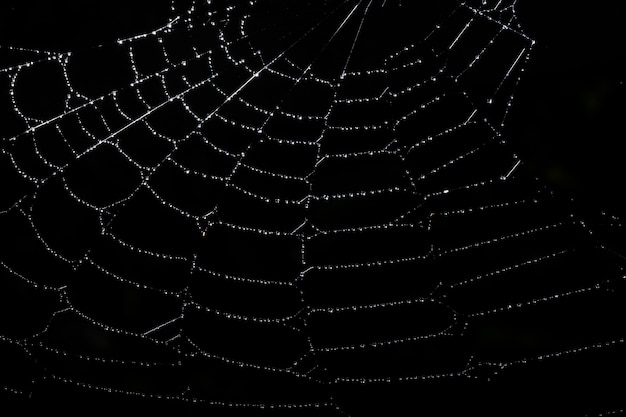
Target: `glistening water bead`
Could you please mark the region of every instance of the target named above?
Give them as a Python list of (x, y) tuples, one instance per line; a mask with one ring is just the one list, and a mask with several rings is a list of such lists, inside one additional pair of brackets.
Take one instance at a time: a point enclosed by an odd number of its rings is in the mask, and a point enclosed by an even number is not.
[[(67, 398), (107, 404), (137, 401), (143, 406), (230, 410), (319, 412), (323, 415), (395, 414), (401, 406), (424, 415), (477, 411), (488, 416), (493, 402), (517, 404), (514, 388), (497, 395), (491, 385), (472, 395), (467, 381), (492, 382), (504, 373), (622, 347), (625, 339), (611, 329), (570, 328), (561, 317), (572, 317), (572, 300), (608, 307), (619, 304), (609, 289), (624, 279), (621, 264), (595, 241), (592, 228), (529, 174), (502, 132), (535, 43), (519, 26), (514, 1), (425, 4), (369, 0), (279, 2), (256, 0), (247, 2), (172, 2), (170, 19), (148, 31), (83, 50), (60, 52), (12, 46), (6, 48), (15, 58), (0, 69), (12, 117), (20, 128), (2, 143), (0, 165), (10, 184), (0, 207), (0, 223), (8, 249), (0, 254), (2, 294), (8, 294), (1, 313), (15, 318), (17, 325), (0, 322), (0, 345), (16, 368), (0, 385), (8, 395), (55, 403)], [(49, 99), (64, 109), (50, 118), (29, 113), (28, 102), (40, 99), (20, 81), (58, 73), (59, 92)], [(130, 76), (116, 85), (83, 83), (100, 59)], [(560, 339), (549, 334), (552, 322), (566, 334)], [(603, 273), (590, 274), (589, 264)], [(433, 394), (433, 381), (443, 388)]]

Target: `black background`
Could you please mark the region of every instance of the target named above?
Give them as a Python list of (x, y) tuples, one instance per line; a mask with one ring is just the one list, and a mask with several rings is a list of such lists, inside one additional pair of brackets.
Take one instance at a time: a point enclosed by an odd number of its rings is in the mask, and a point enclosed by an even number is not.
[[(531, 169), (554, 187), (577, 196), (581, 204), (588, 207), (621, 211), (626, 207), (621, 191), (626, 183), (626, 169), (623, 163), (623, 116), (626, 112), (624, 81), (625, 50), (623, 46), (624, 30), (620, 15), (612, 2), (605, 0), (592, 2), (544, 2), (530, 0), (517, 2), (519, 18), (526, 32), (537, 42), (533, 58), (518, 94), (507, 133)], [(166, 1), (141, 1), (45, 2), (34, 0), (4, 1), (0, 7), (0, 41), (2, 45), (13, 45), (61, 51), (81, 49), (152, 29), (167, 20), (170, 4)]]
[[(626, 176), (622, 153), (624, 102), (624, 50), (621, 46), (624, 37), (619, 15), (609, 1), (595, 1), (591, 7), (585, 3), (546, 2), (523, 0), (517, 5), (520, 19), (529, 36), (537, 41), (535, 52), (519, 90), (505, 133), (525, 163), (526, 167), (562, 194), (573, 197), (584, 210), (599, 211), (603, 209), (620, 215), (626, 207), (622, 197)], [(0, 45), (9, 45), (56, 51), (79, 50), (158, 27), (167, 19), (170, 2), (108, 1), (60, 3), (22, 0), (3, 2), (0, 6)]]

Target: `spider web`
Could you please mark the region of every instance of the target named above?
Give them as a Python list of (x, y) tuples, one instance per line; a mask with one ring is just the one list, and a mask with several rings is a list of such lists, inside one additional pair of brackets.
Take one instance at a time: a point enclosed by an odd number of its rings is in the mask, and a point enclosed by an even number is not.
[(486, 415), (527, 415), (540, 407), (547, 413), (619, 414), (623, 367), (623, 259), (598, 241), (603, 228), (622, 228), (619, 218), (606, 215), (592, 222), (530, 175), (506, 139), (507, 116), (535, 43), (518, 24), (514, 1), (447, 2), (429, 7), (391, 0), (257, 1), (173, 1), (170, 20), (152, 30), (93, 47), (63, 52), (2, 46), (3, 137), (0, 158), (3, 181), (0, 214), (3, 248), (0, 254), (0, 387), (7, 399), (47, 405), (134, 405), (175, 410), (210, 410), (221, 415), (361, 415), (373, 411), (382, 415), (410, 411), (431, 415), (479, 411)]

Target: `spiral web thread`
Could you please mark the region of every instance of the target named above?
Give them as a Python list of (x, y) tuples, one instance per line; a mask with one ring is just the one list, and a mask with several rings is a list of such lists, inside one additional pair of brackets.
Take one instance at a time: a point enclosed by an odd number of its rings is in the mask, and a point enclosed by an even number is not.
[[(274, 18), (271, 1), (172, 2), (170, 21), (152, 31), (85, 50), (60, 52), (4, 46), (2, 76), (5, 129), (0, 156), (4, 193), (0, 215), (4, 249), (0, 253), (2, 296), (0, 338), (3, 367), (0, 386), (11, 397), (43, 398), (59, 392), (219, 408), (352, 414), (341, 393), (353, 386), (428, 384), (434, 381), (491, 381), (508, 372), (581, 357), (619, 355), (624, 342), (619, 316), (623, 311), (623, 260), (599, 243), (587, 223), (526, 172), (502, 133), (534, 44), (518, 25), (514, 2), (462, 2), (420, 39), (393, 38), (381, 20), (403, 8), (398, 2), (366, 0), (280, 2), (288, 19)], [(28, 82), (49, 77), (59, 84), (44, 111), (32, 110)], [(491, 327), (520, 331), (533, 341), (484, 342), (480, 333)], [(84, 81), (104, 63), (116, 76), (113, 81)], [(600, 413), (620, 413), (609, 404), (586, 411)], [(389, 35), (391, 40), (372, 47), (371, 42)], [(622, 227), (618, 218), (607, 218), (612, 227)], [(581, 306), (603, 306), (581, 313)]]

